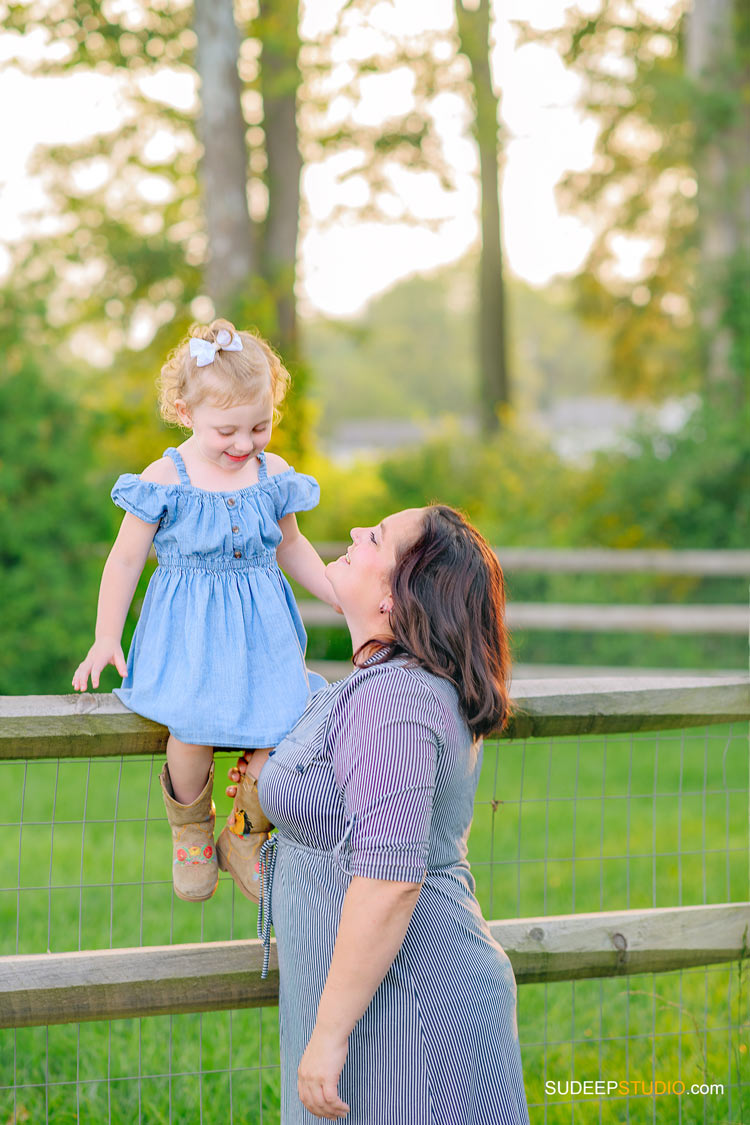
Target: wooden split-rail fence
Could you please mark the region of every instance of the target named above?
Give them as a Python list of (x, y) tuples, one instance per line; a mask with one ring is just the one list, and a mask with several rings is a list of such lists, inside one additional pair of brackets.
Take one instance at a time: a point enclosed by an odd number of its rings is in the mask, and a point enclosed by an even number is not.
[[(514, 600), (508, 605), (507, 618), (511, 629), (536, 631), (748, 635), (749, 619), (747, 600), (742, 604), (569, 604), (519, 602)], [(744, 578), (750, 581), (750, 551), (740, 550), (653, 550), (512, 548), (496, 547), (495, 552), (508, 575), (525, 573), (568, 574), (632, 574), (703, 578)], [(304, 622), (309, 626), (344, 626), (343, 618), (321, 602), (301, 601), (300, 606)], [(336, 558), (346, 550), (345, 542), (320, 542), (315, 545), (323, 559)]]
[[(235, 941), (0, 957), (0, 1027), (7, 1028), (273, 1005), (278, 1001), (278, 970), (273, 949), (269, 979), (260, 980), (262, 952), (257, 940)], [(740, 960), (747, 956), (750, 902), (533, 917), (489, 922), (493, 934), (508, 952), (519, 984), (657, 972)], [(514, 685), (515, 717), (502, 737), (514, 739), (668, 730), (750, 720), (750, 681), (745, 675), (719, 678), (529, 680)], [(0, 759), (59, 759), (159, 754), (165, 750), (167, 730), (128, 711), (112, 694), (88, 694), (80, 696), (0, 697)]]

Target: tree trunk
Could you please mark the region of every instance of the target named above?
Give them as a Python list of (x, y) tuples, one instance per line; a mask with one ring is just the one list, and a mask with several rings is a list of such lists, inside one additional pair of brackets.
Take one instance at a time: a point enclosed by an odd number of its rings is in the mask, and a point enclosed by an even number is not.
[[(686, 44), (686, 66), (703, 100), (698, 107), (696, 168), (698, 180), (700, 270), (697, 299), (708, 386), (739, 383), (741, 374), (732, 358), (737, 342), (727, 310), (733, 278), (750, 250), (750, 177), (747, 166), (750, 149), (750, 108), (741, 91), (750, 85), (750, 75), (742, 73), (742, 63), (735, 41), (735, 21), (745, 0), (696, 0), (688, 18)], [(728, 94), (735, 104), (721, 117), (712, 106), (719, 98), (726, 104)]]
[(195, 0), (195, 29), (198, 40), (196, 65), (201, 81), (201, 114), (198, 131), (204, 148), (202, 164), (202, 180), (209, 247), (206, 275), (206, 288), (220, 316), (223, 307), (244, 285), (254, 270), (253, 238), (247, 199), (247, 172), (246, 127), (241, 106), (241, 87), (237, 66), (239, 51), (239, 36), (235, 22), (232, 0)]
[(475, 108), (474, 132), (479, 149), (481, 200), (481, 243), (479, 277), (478, 341), (480, 374), (480, 418), (485, 434), (494, 431), (499, 424), (498, 409), (510, 400), (507, 361), (507, 344), (500, 207), (498, 99), (493, 87), (490, 63), (490, 0), (481, 0), (473, 11), (464, 7), (464, 0), (455, 0), (460, 47), (470, 64)]
[(295, 287), (300, 204), (300, 180), (302, 165), (297, 133), (297, 94), (301, 80), (299, 68), (298, 0), (259, 0), (258, 33), (261, 41), (260, 82), (263, 105), (267, 163), (268, 208), (264, 234), (262, 270), (270, 285), (277, 312), (278, 337), (274, 342), (285, 358), (294, 358), (298, 353), (298, 346)]

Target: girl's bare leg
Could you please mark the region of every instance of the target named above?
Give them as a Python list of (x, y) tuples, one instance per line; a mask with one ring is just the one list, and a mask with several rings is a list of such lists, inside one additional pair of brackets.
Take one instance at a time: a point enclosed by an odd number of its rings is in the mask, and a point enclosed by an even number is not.
[(174, 799), (181, 804), (190, 805), (201, 793), (205, 786), (213, 759), (213, 747), (189, 744), (182, 742), (170, 733), (167, 745), (167, 761)]

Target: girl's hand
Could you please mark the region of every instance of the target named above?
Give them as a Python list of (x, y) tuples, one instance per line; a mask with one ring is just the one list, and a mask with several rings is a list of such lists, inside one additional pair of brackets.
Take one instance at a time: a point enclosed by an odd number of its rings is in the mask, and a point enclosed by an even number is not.
[(95, 641), (85, 659), (77, 668), (72, 681), (72, 685), (76, 691), (87, 691), (90, 673), (93, 687), (98, 689), (102, 670), (111, 663), (124, 678), (127, 674), (127, 666), (120, 643), (113, 638), (102, 638)]
[(316, 1116), (332, 1120), (341, 1119), (349, 1113), (349, 1106), (341, 1100), (338, 1094), (338, 1082), (348, 1053), (348, 1041), (342, 1043), (315, 1028), (298, 1067), (298, 1095), (304, 1106)]

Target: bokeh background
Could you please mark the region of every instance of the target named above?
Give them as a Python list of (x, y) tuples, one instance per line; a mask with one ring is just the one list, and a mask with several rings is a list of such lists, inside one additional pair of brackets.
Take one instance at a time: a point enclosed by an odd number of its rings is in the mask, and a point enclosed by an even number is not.
[[(163, 360), (192, 324), (220, 315), (267, 335), (293, 372), (293, 390), (271, 447), (321, 480), (322, 504), (299, 521), (313, 542), (333, 541), (395, 509), (436, 499), (462, 507), (498, 549), (745, 549), (750, 501), (750, 11), (747, 0), (229, 0), (0, 0), (0, 696), (70, 693), (72, 673), (92, 642), (100, 570), (122, 515), (108, 496), (119, 473), (140, 470), (183, 436), (159, 422), (155, 383)], [(747, 900), (747, 725), (488, 743), (468, 851), (486, 918), (711, 904)], [(156, 757), (0, 762), (6, 809), (0, 843), (0, 955), (244, 938), (254, 933), (254, 914), (226, 877), (200, 910), (172, 896)], [(532, 1121), (725, 1125), (749, 1120), (747, 958), (733, 964), (651, 975), (524, 986), (518, 1008)], [(0, 1036), (0, 1122), (277, 1121), (279, 1100), (277, 1012), (263, 1009), (16, 1029)], [(513, 648), (520, 669), (603, 668), (650, 669), (747, 669), (747, 629), (741, 634), (514, 629)], [(595, 572), (508, 569), (510, 600), (540, 606), (747, 605), (747, 577)], [(573, 1077), (723, 1083), (721, 1095), (570, 1098), (543, 1085)], [(346, 630), (323, 623), (309, 626), (310, 660), (344, 661), (350, 653)], [(147, 564), (123, 638), (127, 647), (154, 563)], [(230, 803), (216, 788), (220, 818)], [(108, 668), (101, 690), (119, 682)]]
[[(336, 539), (394, 509), (435, 499), (458, 505), (499, 547), (744, 548), (750, 501), (750, 13), (744, 0), (444, 0), (162, 0), (27, 0), (0, 4), (0, 554), (3, 594), (0, 694), (63, 693), (92, 638), (99, 575), (121, 515), (108, 500), (112, 482), (123, 471), (138, 471), (181, 437), (157, 418), (155, 383), (162, 360), (193, 323), (219, 314), (262, 330), (294, 374), (294, 389), (271, 447), (322, 481), (322, 505), (302, 521), (312, 541)], [(721, 669), (747, 667), (746, 637), (516, 632), (514, 653), (522, 663)], [(746, 580), (637, 575), (510, 574), (510, 597), (535, 602), (747, 602)], [(346, 634), (321, 627), (310, 630), (311, 657), (345, 659)], [(149, 573), (147, 568), (128, 624), (132, 630)]]

